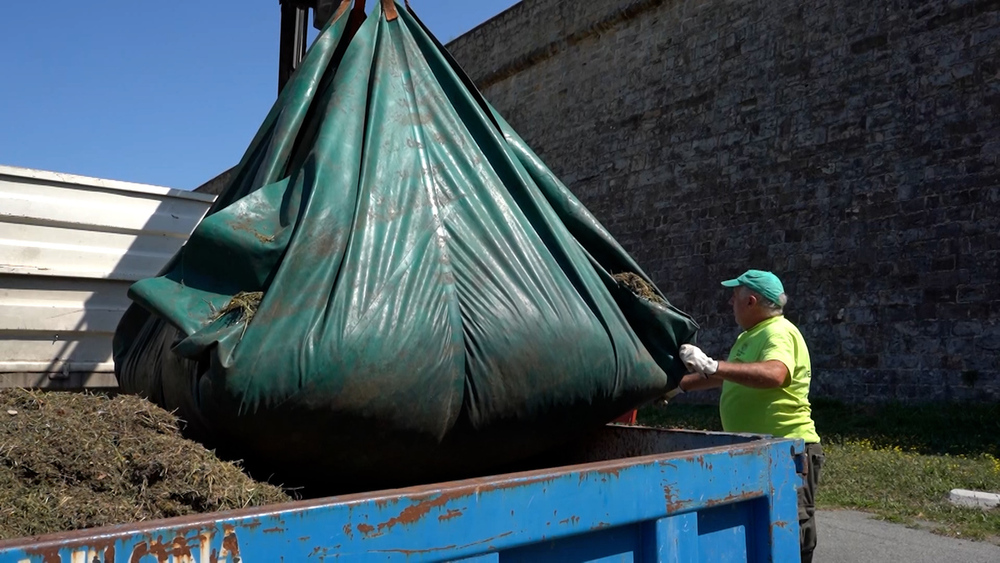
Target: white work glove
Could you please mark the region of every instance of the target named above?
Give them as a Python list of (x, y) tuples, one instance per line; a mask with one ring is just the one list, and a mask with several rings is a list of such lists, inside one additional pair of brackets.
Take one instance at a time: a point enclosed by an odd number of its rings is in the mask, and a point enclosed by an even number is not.
[(702, 374), (708, 376), (717, 372), (719, 362), (707, 356), (699, 347), (688, 344), (682, 344), (680, 348), (680, 358), (686, 367), (693, 372)]

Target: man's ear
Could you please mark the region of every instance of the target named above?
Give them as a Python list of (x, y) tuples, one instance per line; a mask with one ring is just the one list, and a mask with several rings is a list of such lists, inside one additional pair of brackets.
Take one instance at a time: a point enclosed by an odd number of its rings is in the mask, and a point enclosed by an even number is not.
[(753, 306), (757, 305), (758, 301), (757, 297), (752, 293), (747, 291), (746, 295), (747, 299), (747, 303), (749, 307), (753, 307)]

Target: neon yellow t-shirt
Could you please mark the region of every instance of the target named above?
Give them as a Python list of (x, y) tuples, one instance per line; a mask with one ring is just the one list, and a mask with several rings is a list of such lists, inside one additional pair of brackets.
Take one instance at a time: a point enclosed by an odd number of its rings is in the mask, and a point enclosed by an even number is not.
[(727, 361), (745, 363), (779, 360), (788, 368), (790, 377), (783, 387), (771, 389), (756, 389), (728, 381), (724, 381), (720, 401), (720, 415), (724, 431), (764, 434), (790, 438), (801, 438), (807, 443), (818, 443), (820, 439), (811, 416), (811, 407), (808, 397), (811, 375), (811, 364), (808, 350), (800, 332), (793, 324), (782, 316), (776, 316), (761, 322), (738, 336)]

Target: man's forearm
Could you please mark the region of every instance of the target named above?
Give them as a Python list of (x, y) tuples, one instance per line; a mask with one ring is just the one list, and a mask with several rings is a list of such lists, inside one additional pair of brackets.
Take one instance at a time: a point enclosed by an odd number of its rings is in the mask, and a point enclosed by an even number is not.
[(713, 376), (752, 388), (763, 389), (777, 388), (783, 385), (788, 375), (788, 369), (782, 362), (774, 360), (763, 362), (743, 363), (719, 361), (717, 370)]
[(696, 373), (690, 374), (684, 376), (679, 384), (682, 390), (686, 392), (710, 389), (717, 388), (722, 386), (723, 380), (715, 376), (705, 376)]

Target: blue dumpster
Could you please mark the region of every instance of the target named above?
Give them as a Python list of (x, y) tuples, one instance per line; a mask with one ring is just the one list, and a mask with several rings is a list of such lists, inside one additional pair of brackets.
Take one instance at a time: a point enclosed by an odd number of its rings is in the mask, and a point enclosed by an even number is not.
[(220, 562), (367, 561), (456, 561), (497, 562), (536, 561), (662, 561), (666, 562), (799, 561), (796, 489), (801, 482), (802, 441), (747, 435), (669, 430), (610, 425), (601, 432), (558, 453), (556, 464), (495, 476), (193, 516), (85, 530), (0, 542), (0, 563)]

